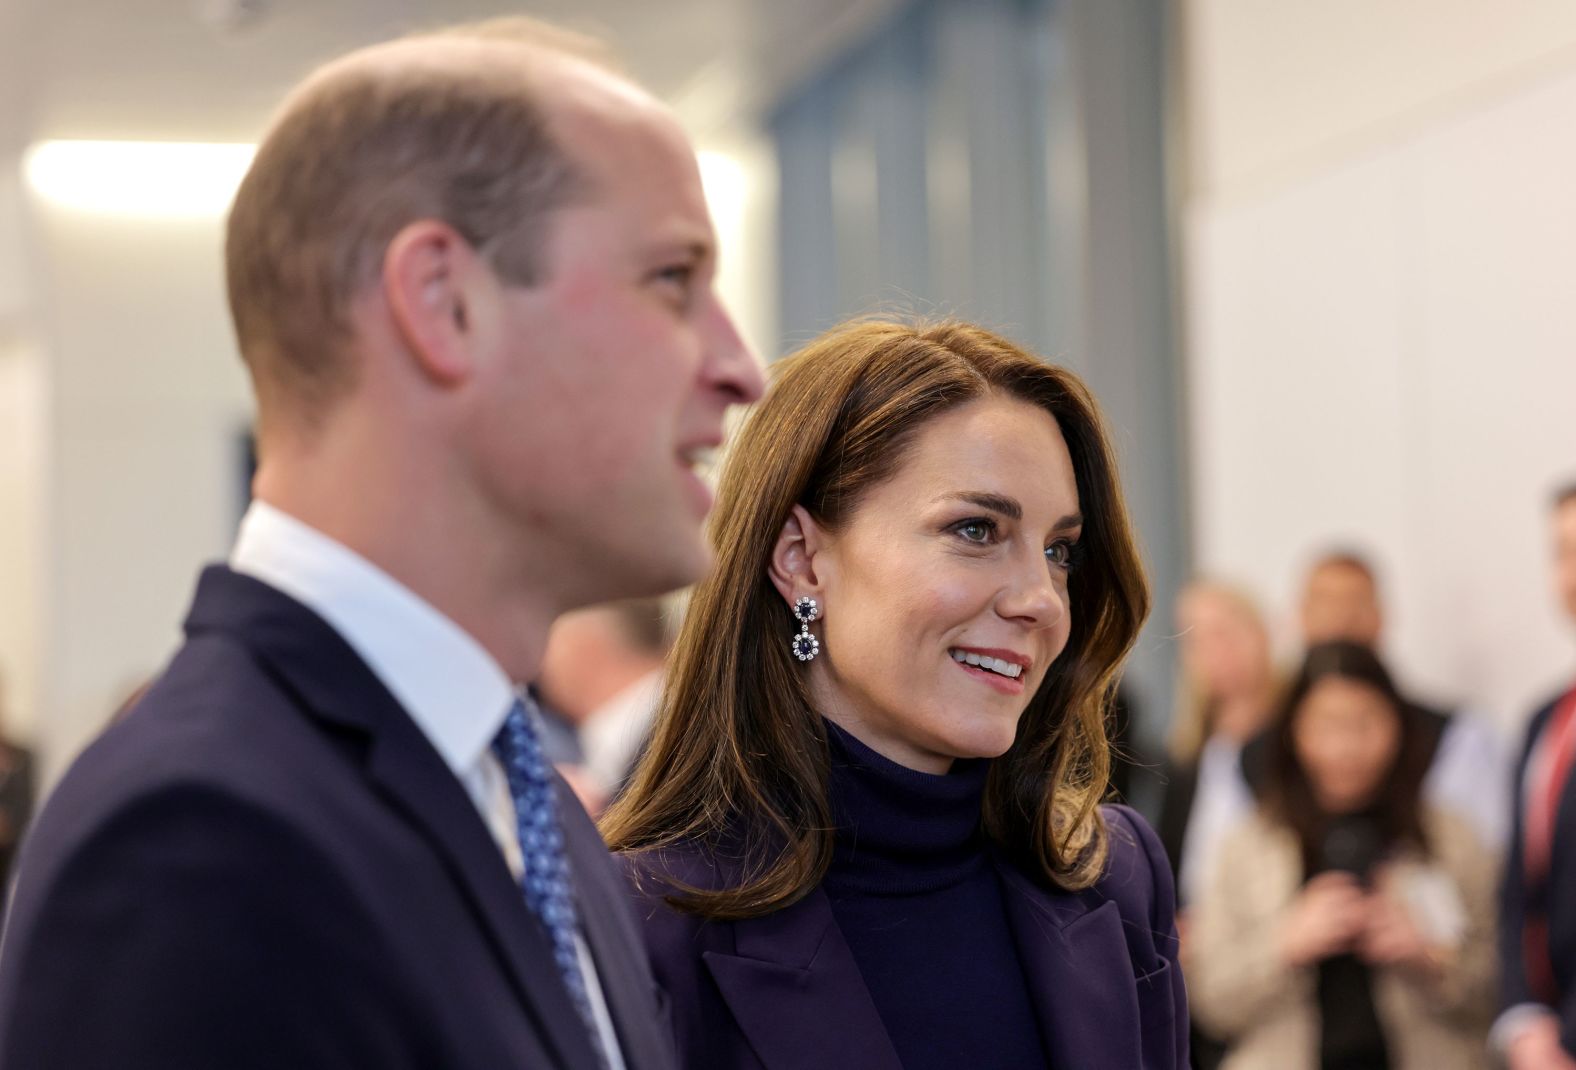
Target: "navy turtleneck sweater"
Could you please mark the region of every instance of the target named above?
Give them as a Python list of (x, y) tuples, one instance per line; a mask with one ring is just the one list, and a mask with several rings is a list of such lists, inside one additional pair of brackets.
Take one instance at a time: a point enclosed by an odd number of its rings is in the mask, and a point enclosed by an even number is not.
[(836, 919), (905, 1070), (1032, 1068), (1047, 1065), (1035, 1014), (1003, 904), (1003, 890), (979, 828), (982, 795), (989, 764), (986, 760), (959, 760), (947, 775), (926, 774), (892, 763), (828, 721), (831, 756), (831, 800), (837, 827), (833, 860), (824, 883)]

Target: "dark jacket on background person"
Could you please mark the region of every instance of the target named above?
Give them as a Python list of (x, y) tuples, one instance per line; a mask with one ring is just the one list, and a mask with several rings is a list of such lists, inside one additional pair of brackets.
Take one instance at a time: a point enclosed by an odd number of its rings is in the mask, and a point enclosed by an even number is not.
[[(1499, 930), (1503, 1011), (1523, 1004), (1543, 1004), (1559, 1017), (1562, 1046), (1576, 1059), (1576, 771), (1566, 778), (1558, 803), (1547, 878), (1537, 887), (1529, 887), (1525, 870), (1526, 775), (1529, 758), (1549, 727), (1559, 700), (1541, 707), (1529, 724), (1514, 782), (1513, 828), (1501, 891)], [(1534, 992), (1528, 971), (1523, 940), (1529, 913), (1542, 913), (1547, 923), (1547, 942), (1556, 992), (1552, 1005)]]

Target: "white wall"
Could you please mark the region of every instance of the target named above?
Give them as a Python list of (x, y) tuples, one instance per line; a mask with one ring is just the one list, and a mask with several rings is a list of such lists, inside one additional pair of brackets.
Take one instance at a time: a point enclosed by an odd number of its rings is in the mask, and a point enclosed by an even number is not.
[(7, 735), (31, 740), (36, 734), (39, 707), (43, 701), (42, 634), (44, 627), (41, 579), (44, 574), (45, 546), (42, 538), (44, 501), (43, 476), (47, 461), (47, 383), (42, 353), (19, 334), (10, 332), (0, 323), (0, 714), (5, 717), (0, 726)]
[(1572, 673), (1576, 643), (1547, 591), (1546, 510), (1552, 486), (1576, 474), (1576, 135), (1576, 6), (1544, 3), (1302, 3), (1298, 0), (1200, 0), (1187, 6), (1189, 130), (1197, 129), (1184, 224), (1196, 540), (1200, 566), (1257, 586), (1285, 622), (1309, 553), (1337, 540), (1370, 548), (1381, 564), (1392, 610), (1388, 647), (1405, 680), (1433, 695), (1464, 700), (1491, 713), (1508, 733), (1517, 729), (1530, 704)]
[(225, 553), (239, 514), (242, 478), (237, 443), (250, 418), (245, 381), (233, 344), (222, 293), (221, 228), (217, 218), (151, 221), (74, 212), (33, 201), (40, 268), (49, 285), (40, 316), (47, 341), (53, 398), (48, 489), (47, 642), (41, 652), (48, 717), (36, 729), (48, 779), (99, 729), (128, 690), (160, 667), (178, 640), (180, 623), (200, 565)]
[(28, 275), (20, 184), (14, 169), (0, 169), (0, 714), (6, 718), (2, 730), (25, 739), (32, 737), (42, 697), (43, 602), (39, 580), (44, 572), (43, 514), (45, 501), (43, 479), (47, 462), (48, 384), (44, 356), (29, 331), (29, 310), (35, 294)]

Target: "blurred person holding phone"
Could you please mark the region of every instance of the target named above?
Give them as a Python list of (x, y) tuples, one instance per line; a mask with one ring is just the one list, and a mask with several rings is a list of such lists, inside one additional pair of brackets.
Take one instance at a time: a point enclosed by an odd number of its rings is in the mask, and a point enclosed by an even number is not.
[(1463, 1070), (1485, 1066), (1495, 976), (1493, 896), (1497, 860), (1465, 820), (1426, 802), (1421, 791), (1427, 761), (1427, 737), (1372, 651), (1359, 643), (1331, 642), (1312, 647), (1278, 711), (1268, 747), (1264, 802), (1258, 815), (1227, 839), (1195, 919), (1183, 957), (1195, 1014), (1201, 1024), (1228, 1040), (1227, 1070), (1375, 1070)]
[[(1403, 695), (1422, 731), (1429, 766), (1423, 789), (1429, 800), (1472, 821), (1483, 841), (1498, 851), (1505, 848), (1510, 821), (1508, 800), (1511, 765), (1506, 742), (1482, 717), (1464, 709), (1451, 709), (1419, 701), (1415, 695)], [(1378, 572), (1369, 558), (1352, 549), (1335, 549), (1316, 557), (1306, 574), (1299, 614), (1304, 650), (1323, 642), (1343, 640), (1362, 644), (1381, 656), (1386, 618)]]

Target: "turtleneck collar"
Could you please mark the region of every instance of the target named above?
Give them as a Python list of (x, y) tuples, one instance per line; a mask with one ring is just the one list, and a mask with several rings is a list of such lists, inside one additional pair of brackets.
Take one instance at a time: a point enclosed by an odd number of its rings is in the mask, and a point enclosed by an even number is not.
[(988, 759), (958, 759), (947, 774), (939, 775), (913, 770), (886, 759), (831, 721), (827, 721), (831, 761), (830, 796), (836, 831), (833, 860), (826, 881), (834, 891), (897, 896), (923, 893), (949, 887), (979, 871), (987, 862), (984, 837), (979, 828), (982, 797), (990, 763)]

